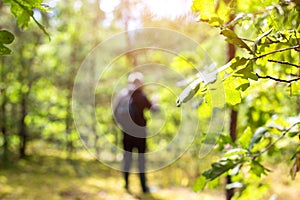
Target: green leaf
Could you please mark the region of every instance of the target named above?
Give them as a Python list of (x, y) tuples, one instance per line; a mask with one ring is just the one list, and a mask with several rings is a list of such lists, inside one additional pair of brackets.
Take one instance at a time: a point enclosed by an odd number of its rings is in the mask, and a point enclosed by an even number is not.
[(231, 105), (236, 105), (240, 103), (241, 103), (241, 98), (240, 91), (238, 91), (238, 90), (226, 87), (225, 88), (226, 102)]
[(198, 177), (195, 181), (193, 186), (193, 190), (196, 192), (198, 191), (202, 191), (205, 187), (207, 183), (206, 179), (205, 177), (201, 175), (201, 176)]
[(220, 134), (218, 138), (218, 146), (217, 150), (220, 151), (222, 151), (224, 149), (225, 145), (230, 144), (230, 145), (234, 145), (233, 141), (232, 140), (232, 139), (229, 134)]
[(291, 95), (294, 96), (300, 96), (300, 81), (295, 82), (291, 83), (290, 90)]
[(226, 38), (227, 36), (227, 41), (230, 43), (235, 45), (241, 48), (245, 48), (247, 50), (252, 54), (254, 55), (254, 53), (250, 47), (240, 38), (235, 34), (235, 32), (229, 29), (225, 29), (221, 31), (221, 34), (225, 36)]
[(249, 152), (245, 149), (241, 148), (233, 148), (235, 149), (231, 149), (227, 151), (224, 155), (224, 157), (228, 158), (232, 158), (230, 159), (240, 157), (240, 155), (244, 155), (243, 156), (247, 154)]
[(288, 132), (288, 136), (290, 137), (294, 137), (300, 134), (300, 132), (299, 131), (296, 131), (292, 132)]
[(24, 5), (24, 3), (22, 2), (16, 1), (12, 1), (10, 2), (11, 6), (11, 11), (17, 20), (18, 26), (19, 26), (23, 28), (27, 27), (30, 20), (30, 16), (33, 15), (33, 12), (28, 5)]
[(179, 107), (181, 106), (181, 104), (186, 102), (193, 98), (194, 96), (198, 91), (200, 87), (200, 83), (203, 82), (202, 79), (199, 78), (197, 79), (191, 83), (188, 87), (185, 88), (178, 98), (176, 102), (176, 106)]
[(43, 9), (41, 5), (43, 2), (43, 0), (27, 0), (28, 4), (32, 6), (34, 8)]
[(243, 162), (243, 157), (234, 160), (224, 158), (217, 162), (212, 163), (212, 168), (205, 171), (204, 171), (202, 175), (207, 178), (205, 179), (208, 181), (209, 181), (213, 180), (218, 177), (222, 175), (224, 173), (235, 167), (239, 164)]
[(223, 80), (219, 77), (221, 76), (217, 76), (217, 78), (214, 83), (213, 81), (213, 77), (208, 83), (207, 88), (209, 92), (209, 95), (207, 92), (207, 96), (209, 96), (210, 102), (213, 107), (218, 108), (224, 108), (226, 101), (226, 97), (224, 91), (223, 84)]
[[(199, 90), (201, 88), (200, 92), (201, 91), (203, 92), (207, 91), (207, 87), (211, 91), (211, 95), (213, 95), (217, 93), (219, 94), (223, 92), (224, 91), (219, 91), (223, 88), (219, 87), (214, 87), (214, 84), (217, 85), (222, 82), (222, 80), (218, 80), (218, 73), (230, 67), (231, 62), (230, 62), (225, 65), (219, 68), (215, 71), (211, 73), (202, 73), (202, 76), (197, 76), (198, 78), (193, 81), (193, 82), (189, 84), (189, 86), (185, 88), (178, 98), (176, 102), (177, 107), (180, 107), (182, 103), (184, 103), (192, 99)], [(218, 98), (219, 101), (214, 100), (214, 106), (219, 107), (223, 107), (224, 103), (223, 104), (222, 98)], [(205, 80), (202, 79), (203, 75), (205, 78)]]
[(240, 66), (245, 65), (247, 62), (249, 60), (243, 57), (242, 58), (236, 57), (235, 59), (230, 66), (231, 69), (235, 70)]
[(242, 135), (238, 140), (238, 142), (243, 148), (247, 148), (249, 146), (252, 135), (251, 128), (248, 126), (245, 130)]
[(245, 13), (240, 13), (235, 15), (237, 16), (227, 24), (227, 27), (233, 27), (237, 24), (238, 24), (244, 20), (251, 19), (250, 15)]
[(250, 83), (245, 83), (236, 88), (238, 90), (244, 91), (250, 87)]
[(11, 44), (13, 41), (15, 37), (14, 36), (11, 32), (5, 30), (1, 30), (0, 33), (0, 44)]
[(37, 8), (41, 10), (45, 10), (44, 9), (41, 5), (42, 1), (40, 0), (34, 1), (36, 0), (19, 1), (5, 0), (4, 3), (8, 3), (11, 4), (11, 11), (17, 20), (18, 27), (25, 28), (27, 27), (31, 17), (38, 26), (44, 33), (44, 34), (48, 36), (48, 37), (50, 41), (50, 36), (43, 25), (38, 22), (34, 15), (33, 9)]
[(194, 0), (191, 8), (193, 12), (200, 12), (200, 20), (203, 21), (209, 21), (215, 14), (215, 9), (214, 0)]
[(293, 159), (295, 159), (295, 160), (290, 170), (290, 174), (293, 181), (294, 179), (295, 181), (296, 175), (300, 170), (300, 153), (298, 152), (297, 152), (294, 157)]
[(273, 29), (272, 28), (270, 29), (259, 36), (255, 39), (255, 41), (252, 46), (252, 49), (255, 53), (257, 49), (257, 47), (260, 43), (263, 38), (267, 36), (271, 33)]
[(243, 77), (241, 78), (250, 79), (257, 81), (258, 79), (257, 75), (252, 71), (254, 71), (253, 68), (253, 62), (248, 62), (247, 66), (245, 68), (241, 69), (236, 72), (235, 76), (237, 76), (241, 75)]
[(6, 55), (11, 54), (12, 51), (7, 47), (3, 45), (5, 44), (9, 44), (12, 43), (14, 39), (14, 35), (10, 32), (5, 30), (1, 30), (0, 33), (0, 55)]
[(207, 186), (207, 188), (211, 190), (212, 189), (214, 189), (218, 187), (219, 185), (220, 187), (220, 177), (219, 177), (215, 178), (215, 179), (208, 182), (207, 183), (208, 188)]
[(257, 142), (258, 143), (265, 134), (266, 133), (269, 131), (265, 128), (261, 127), (259, 128), (258, 128), (252, 137), (250, 141), (250, 143), (248, 147), (249, 150), (251, 150), (254, 146)]
[(213, 17), (209, 20), (209, 24), (213, 26), (217, 27), (221, 26), (224, 22), (221, 18), (217, 17)]
[(269, 171), (271, 170), (266, 169), (262, 164), (256, 161), (252, 161), (251, 164), (251, 166), (250, 171), (256, 175), (257, 177), (261, 177), (262, 174), (265, 174), (266, 175), (268, 170)]
[(11, 50), (3, 45), (4, 44), (0, 44), (0, 55), (6, 55), (11, 54)]

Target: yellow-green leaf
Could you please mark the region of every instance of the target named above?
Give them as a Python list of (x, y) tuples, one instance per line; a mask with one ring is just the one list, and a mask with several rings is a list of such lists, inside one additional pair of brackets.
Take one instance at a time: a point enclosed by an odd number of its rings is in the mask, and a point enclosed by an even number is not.
[(196, 192), (198, 191), (202, 191), (206, 185), (207, 183), (206, 178), (203, 176), (198, 177), (195, 181), (193, 186), (193, 190)]
[(241, 48), (243, 48), (247, 49), (250, 53), (254, 55), (254, 53), (250, 47), (240, 38), (237, 36), (235, 32), (229, 29), (225, 29), (221, 31), (221, 34), (225, 36), (226, 37), (228, 42), (233, 44)]
[(249, 146), (252, 135), (252, 132), (250, 127), (247, 127), (241, 136), (238, 140), (239, 144), (242, 144), (240, 145), (244, 148), (247, 148)]
[(200, 85), (200, 83), (204, 82), (200, 79), (201, 78), (197, 79), (190, 84), (187, 88), (185, 88), (178, 98), (176, 102), (177, 107), (180, 107), (182, 103), (186, 102), (193, 98), (196, 93), (198, 92)]
[(215, 17), (215, 11), (214, 0), (194, 0), (191, 9), (195, 12), (200, 12), (200, 17), (201, 21), (209, 21), (214, 15)]
[(239, 91), (238, 90), (226, 87), (225, 88), (226, 102), (231, 105), (235, 105), (240, 103), (241, 101), (241, 95)]
[(250, 141), (250, 143), (248, 147), (249, 150), (251, 150), (254, 146), (257, 142), (258, 143), (265, 134), (266, 133), (269, 131), (265, 128), (261, 127), (257, 129), (253, 135)]

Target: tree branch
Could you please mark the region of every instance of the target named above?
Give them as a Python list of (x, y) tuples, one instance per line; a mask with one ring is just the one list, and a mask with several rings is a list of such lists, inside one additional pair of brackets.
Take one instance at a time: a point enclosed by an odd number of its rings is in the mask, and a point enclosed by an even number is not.
[(281, 64), (286, 65), (295, 66), (293, 67), (299, 68), (300, 66), (297, 65), (289, 62), (284, 61), (280, 61), (269, 59), (268, 58), (268, 62), (272, 62)]
[(14, 2), (22, 8), (23, 10), (24, 11), (32, 18), (37, 25), (43, 32), (44, 34), (48, 36), (49, 41), (51, 41), (51, 38), (49, 34), (46, 30), (44, 26), (45, 25), (43, 25), (34, 17), (33, 12), (34, 7), (30, 8), (28, 8), (21, 3), (20, 4), (19, 0), (13, 0), (13, 2)]
[(260, 78), (265, 79), (269, 79), (279, 82), (289, 83), (294, 82), (300, 80), (300, 77), (295, 79), (287, 80), (277, 78), (269, 76), (270, 75), (264, 76), (262, 76), (256, 73), (257, 77)]
[(300, 45), (296, 45), (296, 46), (289, 47), (280, 49), (270, 52), (269, 52), (265, 54), (263, 54), (259, 56), (253, 58), (251, 58), (255, 60), (257, 59), (261, 59), (259, 58), (265, 57), (269, 55), (285, 51), (292, 50), (293, 50), (293, 49), (298, 51), (300, 47)]
[(300, 122), (297, 122), (295, 123), (288, 128), (283, 131), (279, 138), (278, 138), (273, 142), (270, 144), (265, 148), (263, 150), (256, 154), (251, 156), (254, 159), (260, 156), (264, 153), (266, 152), (285, 136), (292, 128), (299, 124), (300, 124)]

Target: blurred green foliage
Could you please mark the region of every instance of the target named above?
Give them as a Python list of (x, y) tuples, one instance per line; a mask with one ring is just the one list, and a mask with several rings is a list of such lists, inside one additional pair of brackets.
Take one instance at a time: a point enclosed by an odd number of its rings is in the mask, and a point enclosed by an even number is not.
[[(210, 168), (203, 172), (195, 183), (194, 190), (203, 190), (207, 183), (224, 174), (234, 177), (239, 177), (247, 171), (246, 176), (251, 174), (260, 178), (269, 172), (263, 163), (267, 156), (276, 157), (285, 148), (292, 152), (288, 156), (292, 161), (290, 165), (291, 176), (293, 180), (299, 170), (295, 170), (295, 166), (299, 166), (299, 160), (294, 156), (299, 154), (299, 135), (300, 113), (298, 90), (297, 86), (299, 81), (299, 40), (300, 23), (299, 18), (299, 3), (295, 1), (216, 1), (193, 1), (192, 10), (199, 15), (200, 21), (205, 22), (217, 28), (226, 41), (238, 48), (235, 58), (225, 65), (215, 75), (224, 85), (227, 104), (233, 106), (239, 111), (238, 127), (238, 142), (230, 142), (230, 137), (226, 141), (220, 140), (218, 149), (224, 151), (224, 156), (218, 161), (212, 163)], [(253, 187), (245, 177), (225, 187), (237, 190), (233, 199), (261, 199), (266, 191), (262, 189), (256, 196), (247, 192), (249, 187)], [(195, 95), (205, 96), (205, 93)], [(216, 86), (216, 83), (209, 83)]]
[[(186, 122), (183, 132), (189, 133), (193, 131), (197, 133), (192, 144), (184, 155), (184, 161), (176, 163), (176, 170), (170, 176), (182, 185), (191, 185), (191, 180), (195, 180), (194, 190), (217, 187), (223, 183), (221, 178), (225, 175), (231, 174), (234, 183), (224, 187), (236, 189), (235, 199), (261, 199), (272, 196), (263, 180), (275, 164), (282, 162), (289, 166), (291, 177), (295, 179), (299, 168), (299, 104), (299, 58), (299, 4), (295, 1), (216, 1), (193, 1), (192, 11), (200, 13), (200, 21), (209, 23), (190, 23), (180, 18), (173, 21), (165, 18), (155, 19), (149, 10), (145, 10), (141, 13), (132, 11), (139, 8), (139, 2), (131, 0), (129, 4), (120, 3), (112, 12), (105, 12), (99, 8), (99, 1), (56, 1), (48, 5), (41, 5), (41, 1), (6, 1), (1, 5), (1, 28), (5, 29), (0, 32), (0, 55), (11, 54), (0, 58), (0, 110), (0, 155), (8, 164), (15, 155), (22, 156), (43, 152), (46, 146), (54, 148), (60, 153), (65, 152), (67, 157), (72, 158), (73, 153), (81, 152), (84, 148), (73, 121), (72, 110), (72, 93), (75, 76), (86, 56), (101, 42), (115, 34), (130, 28), (126, 20), (133, 21), (143, 27), (164, 27), (181, 32), (201, 43), (199, 48), (192, 52), (184, 52), (180, 55), (171, 55), (163, 51), (151, 51), (131, 57), (127, 55), (122, 55), (112, 63), (114, 70), (106, 70), (95, 90), (95, 114), (98, 120), (90, 122), (99, 125), (95, 130), (95, 138), (92, 152), (105, 151), (105, 146), (101, 137), (105, 136), (109, 142), (121, 146), (121, 133), (112, 120), (111, 109), (112, 86), (119, 81), (119, 89), (126, 84), (126, 78), (119, 78), (133, 69), (134, 61), (141, 65), (152, 62), (166, 66), (186, 79), (178, 81), (178, 76), (170, 73), (163, 73), (152, 64), (145, 67), (145, 75), (152, 81), (166, 80), (171, 88), (157, 87), (144, 87), (150, 97), (158, 94), (162, 113), (146, 113), (149, 120), (149, 135), (159, 130), (159, 134), (151, 136), (148, 141), (150, 151), (155, 151), (166, 147), (174, 137), (183, 121), (191, 122), (195, 120), (200, 123), (196, 131)], [(221, 133), (208, 133), (215, 109), (228, 106), (239, 110), (238, 127), (238, 140), (234, 143), (229, 136), (227, 123)], [(227, 64), (224, 51), (226, 42), (230, 42), (238, 48), (236, 57)], [(214, 149), (217, 153), (204, 160), (201, 154), (201, 148), (215, 143)], [(204, 84), (194, 66), (210, 74), (212, 78)], [(62, 195), (68, 195), (70, 188), (64, 188), (70, 177), (63, 177), (59, 189)], [(179, 104), (181, 108), (196, 111), (186, 116), (181, 116), (180, 109), (176, 107), (176, 97), (181, 97)], [(59, 173), (70, 173), (77, 175), (68, 166)], [(40, 165), (30, 160), (35, 165), (27, 171), (32, 171)], [(26, 161), (20, 161), (21, 170), (23, 165), (30, 166)], [(203, 50), (209, 55), (210, 61), (207, 62)], [(50, 163), (54, 171), (61, 168)], [(40, 168), (42, 176), (48, 168)], [(39, 140), (44, 142), (31, 149)], [(39, 185), (40, 176), (33, 185)], [(51, 35), (51, 43), (48, 39), (48, 31)], [(38, 30), (30, 18), (39, 26)], [(182, 81), (187, 81), (182, 85), (176, 85)], [(236, 16), (229, 21), (232, 13)], [(60, 164), (54, 157), (54, 163)], [(228, 122), (228, 115), (223, 121)], [(104, 57), (107, 52), (101, 52)], [(0, 176), (7, 177), (7, 173)], [(162, 184), (169, 181), (162, 180)], [(235, 30), (230, 30), (233, 25)]]

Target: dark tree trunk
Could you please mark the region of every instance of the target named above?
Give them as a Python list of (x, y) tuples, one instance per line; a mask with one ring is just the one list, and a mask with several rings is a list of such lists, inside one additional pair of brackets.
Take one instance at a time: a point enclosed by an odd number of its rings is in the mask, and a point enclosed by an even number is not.
[(27, 129), (25, 121), (25, 119), (27, 115), (27, 95), (25, 94), (23, 94), (21, 104), (21, 112), (20, 125), (19, 129), (20, 145), (19, 154), (20, 152), (20, 157), (23, 158), (26, 156), (27, 137)]
[(31, 68), (34, 58), (30, 58), (27, 64), (26, 60), (21, 60), (21, 64), (22, 68), (20, 75), (20, 82), (28, 87), (28, 91), (24, 91), (20, 90), (21, 96), (21, 100), (20, 107), (21, 105), (20, 112), (19, 132), (20, 143), (19, 152), (21, 158), (23, 158), (26, 156), (27, 138), (28, 140), (27, 126), (25, 120), (28, 113), (28, 108), (29, 96), (31, 89), (33, 80), (32, 77), (32, 73)]
[(4, 88), (5, 89), (1, 89), (2, 97), (3, 97), (1, 105), (1, 120), (0, 124), (1, 128), (1, 131), (3, 135), (3, 160), (7, 160), (8, 156), (8, 148), (9, 144), (8, 137), (7, 129), (6, 114), (6, 106), (7, 102), (6, 93), (6, 89)]
[[(237, 132), (236, 134), (237, 126), (237, 122), (238, 112), (232, 108), (231, 107), (230, 116), (230, 129), (229, 131), (232, 141), (235, 142), (237, 137)], [(236, 49), (234, 45), (232, 44), (228, 44), (227, 47), (227, 61), (229, 61), (235, 57)], [(234, 195), (234, 189), (226, 189), (226, 200), (231, 200)], [(231, 183), (232, 183), (231, 176), (227, 175), (226, 179), (226, 183), (227, 185)], [(230, 17), (231, 19), (235, 19), (233, 18), (236, 16), (232, 15)], [(235, 27), (231, 27), (232, 31), (234, 28)]]
[(69, 93), (67, 97), (67, 102), (66, 110), (67, 114), (65, 119), (66, 133), (66, 148), (68, 153), (71, 153), (73, 150), (73, 143), (71, 138), (70, 135), (72, 131), (72, 116), (71, 111), (72, 97), (71, 92), (72, 94), (72, 88), (68, 87)]
[(230, 135), (233, 142), (237, 141), (236, 140), (237, 135), (236, 131), (237, 125), (237, 120), (238, 112), (236, 110), (232, 109), (231, 108), (230, 119)]
[[(7, 160), (8, 156), (8, 149), (9, 145), (7, 129), (7, 121), (6, 110), (7, 100), (6, 89), (6, 85), (2, 86), (4, 87), (0, 87), (0, 92), (2, 95), (1, 109), (0, 118), (0, 131), (2, 132), (3, 136), (3, 160)], [(2, 58), (1, 69), (1, 82), (3, 82), (4, 84), (5, 72), (4, 65), (4, 61)], [(2, 3), (0, 3), (0, 8), (1, 10)]]
[[(297, 101), (296, 99), (297, 104), (296, 108), (297, 110), (297, 114), (300, 113), (300, 96), (297, 96)], [(299, 59), (298, 64), (298, 76), (300, 79), (300, 53), (298, 54), (299, 56), (298, 61)], [(299, 14), (300, 16), (300, 11)]]
[[(237, 141), (236, 140), (237, 134), (236, 135), (237, 124), (237, 120), (238, 112), (233, 109), (231, 109), (230, 118), (230, 135), (233, 142)], [(226, 189), (226, 200), (231, 200), (234, 195), (234, 189)], [(232, 176), (228, 175), (226, 177), (226, 183), (227, 185), (232, 183), (231, 177)]]

